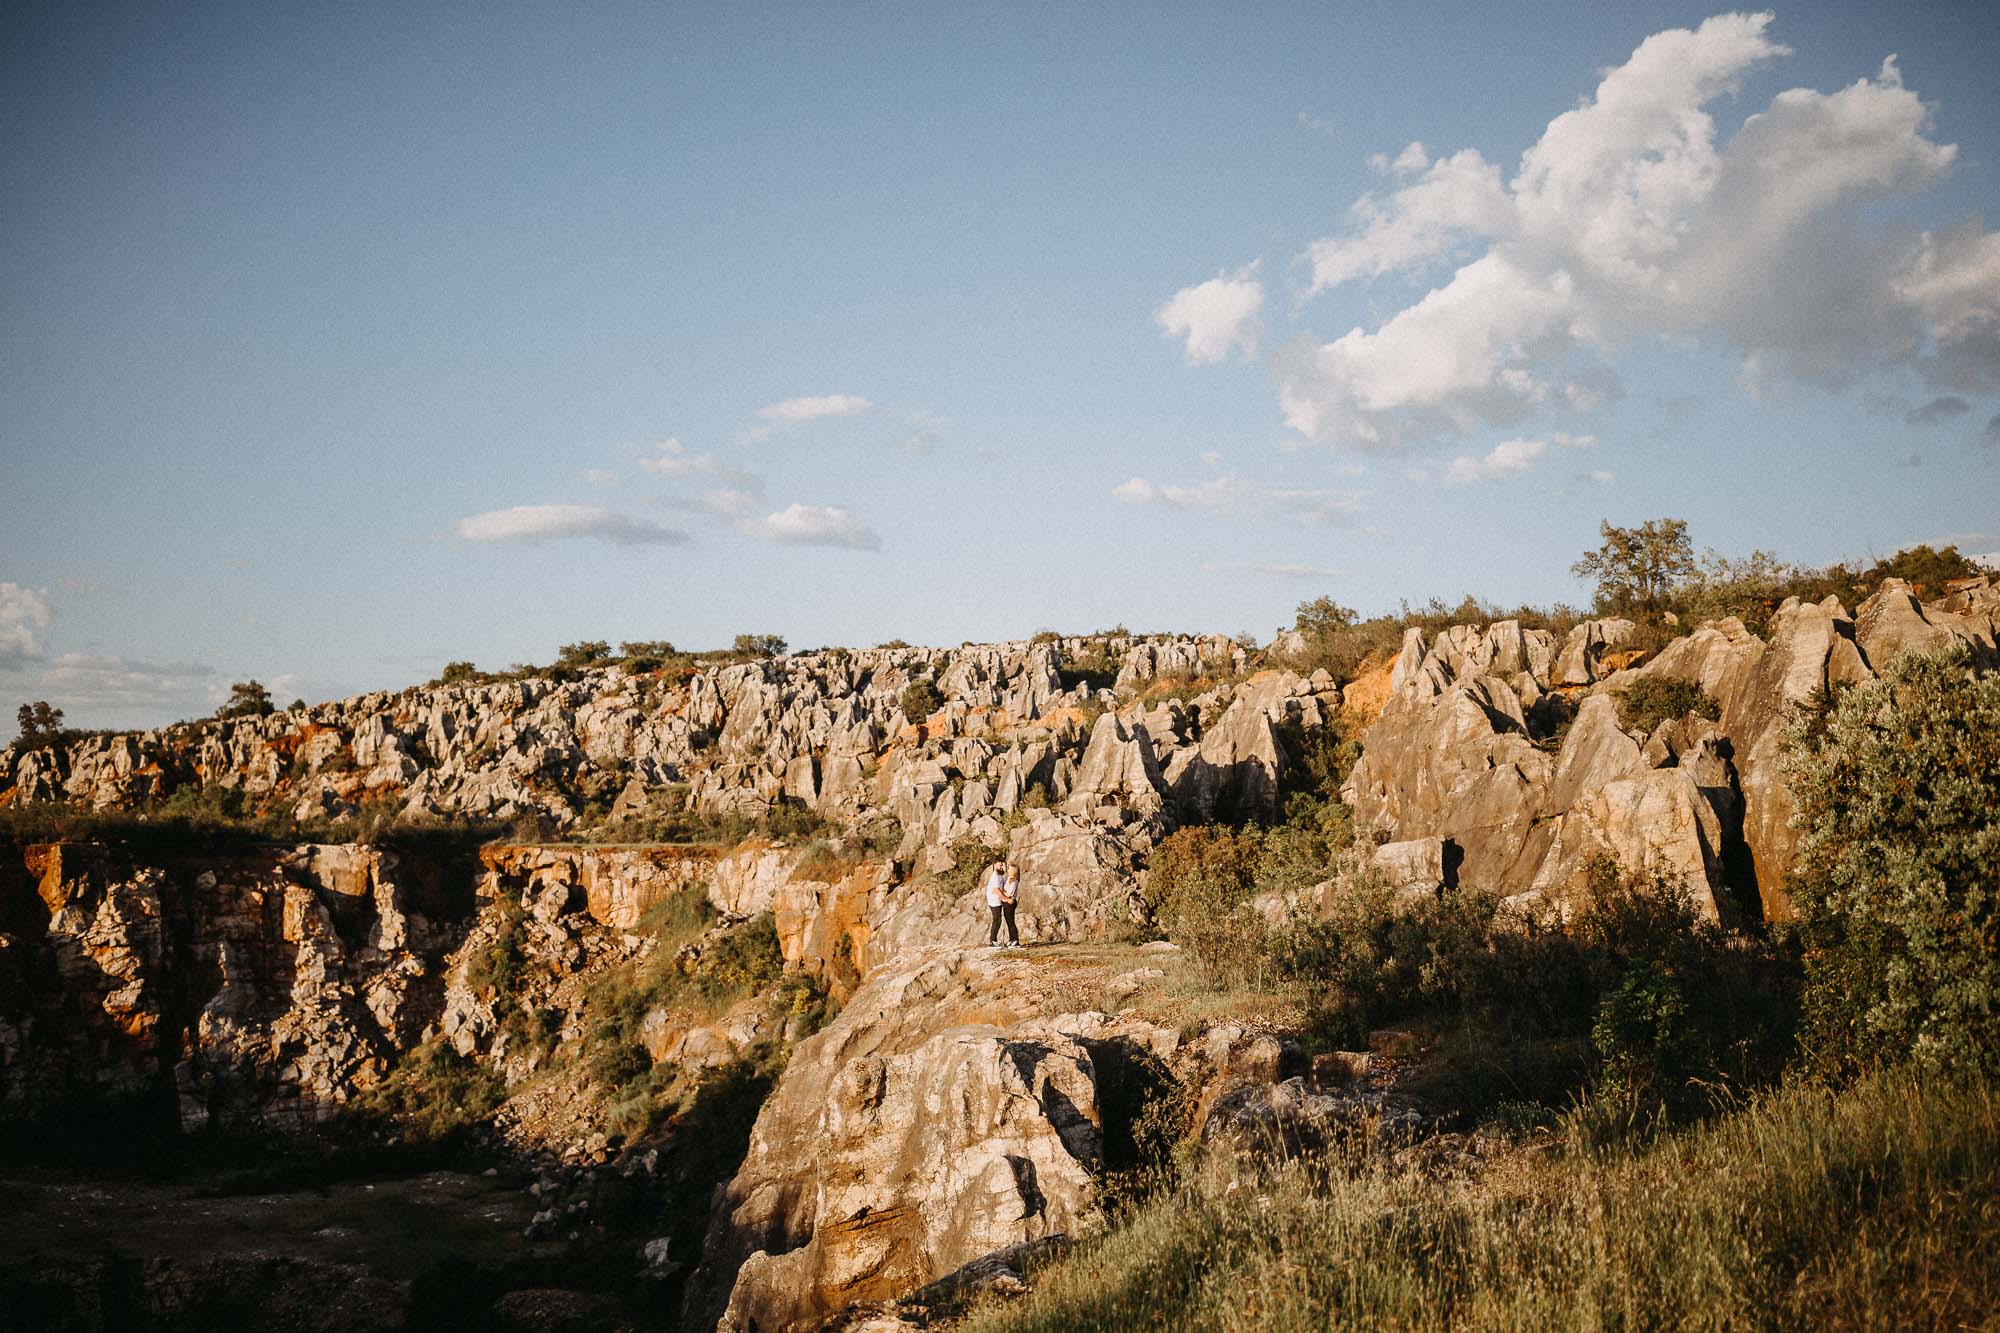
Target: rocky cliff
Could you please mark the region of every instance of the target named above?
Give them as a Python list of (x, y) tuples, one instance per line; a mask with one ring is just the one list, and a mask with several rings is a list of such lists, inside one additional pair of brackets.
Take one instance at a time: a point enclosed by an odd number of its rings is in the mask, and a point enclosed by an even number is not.
[[(718, 845), (252, 846), (30, 844), (0, 848), (0, 1111), (31, 1113), (95, 1091), (146, 1097), (179, 1124), (313, 1125), (364, 1100), (417, 1051), (444, 1051), (491, 1076), (505, 1100), (494, 1122), (513, 1144), (589, 1165), (629, 1149), (582, 1047), (602, 1022), (605, 986), (640, 973), (687, 975), (750, 923), (766, 922), (785, 970), (844, 1006), (823, 1031), (758, 989), (695, 1004), (681, 992), (639, 992), (623, 1033), (643, 1048), (642, 1067), (695, 1084), (760, 1052), (790, 1056), (726, 1188), (673, 1206), (709, 1220), (703, 1248), (675, 1251), (697, 1320), (743, 1330), (806, 1327), (853, 1304), (890, 1300), (989, 1256), (1091, 1228), (1105, 1161), (1129, 1145), (1137, 1089), (1180, 1088), (1205, 1118), (1220, 1105), (1242, 1123), (1387, 1110), (1289, 1079), (1297, 1062), (1273, 1037), (1163, 1020), (1128, 1002), (1150, 973), (1132, 945), (1098, 960), (981, 951), (985, 906), (966, 869), (1003, 849), (1025, 870), (1024, 934), (1042, 943), (1145, 937), (1143, 881), (1157, 839), (1187, 821), (1273, 817), (1299, 737), (1336, 725), (1362, 740), (1344, 794), (1388, 878), (1416, 892), (1473, 884), (1556, 909), (1589, 892), (1600, 857), (1687, 883), (1714, 917), (1782, 917), (1792, 834), (1779, 752), (1783, 722), (1822, 691), (1869, 677), (1900, 650), (1964, 642), (1979, 665), (1993, 667), (2000, 589), (1975, 579), (1928, 605), (1893, 580), (1860, 605), (1786, 603), (1761, 637), (1730, 619), (1643, 648), (1629, 621), (1591, 620), (1561, 637), (1508, 622), (1407, 635), (1394, 659), (1349, 685), (1262, 665), (1228, 640), (1161, 637), (820, 653), (668, 674), (604, 668), (577, 679), (415, 689), (271, 715), (84, 740), (0, 757), (0, 805), (52, 799), (140, 811), (181, 789), (241, 791), (252, 806), (337, 823), (372, 805), (418, 816), (534, 817), (553, 830), (657, 811), (668, 791), (700, 813), (761, 818), (788, 802), (819, 812), (825, 838), (758, 836)], [(1626, 700), (1663, 682), (1699, 687), (1708, 704), (1633, 726)], [(943, 705), (920, 719), (902, 712), (915, 682), (931, 681)], [(700, 923), (669, 939), (659, 914), (698, 901)]]

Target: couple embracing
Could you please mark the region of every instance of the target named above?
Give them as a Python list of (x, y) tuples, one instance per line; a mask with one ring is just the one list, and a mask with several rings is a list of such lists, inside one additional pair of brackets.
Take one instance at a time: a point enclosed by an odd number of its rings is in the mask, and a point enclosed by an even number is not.
[[(985, 894), (990, 916), (988, 947), (1019, 947), (1019, 934), (1014, 921), (1020, 886), (1019, 867), (1008, 864), (1004, 859), (996, 859), (991, 865), (985, 877)], [(1004, 920), (1009, 939), (1005, 946), (998, 945), (999, 931)]]

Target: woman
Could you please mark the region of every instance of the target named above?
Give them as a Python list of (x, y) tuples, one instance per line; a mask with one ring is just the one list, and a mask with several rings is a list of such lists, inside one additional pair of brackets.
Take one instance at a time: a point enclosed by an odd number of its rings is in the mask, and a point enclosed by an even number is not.
[(1008, 947), (1020, 947), (1020, 942), (1015, 917), (1020, 887), (1020, 872), (1017, 865), (1010, 864), (1007, 868), (1006, 876), (1002, 891), (1002, 911), (1009, 938)]
[(1003, 860), (996, 858), (992, 863), (986, 875), (984, 885), (986, 902), (989, 908), (990, 918), (988, 942), (989, 947), (997, 946), (1000, 927), (1003, 919), (1008, 919), (1011, 929), (1011, 909), (1006, 895), (1007, 883), (1006, 867)]

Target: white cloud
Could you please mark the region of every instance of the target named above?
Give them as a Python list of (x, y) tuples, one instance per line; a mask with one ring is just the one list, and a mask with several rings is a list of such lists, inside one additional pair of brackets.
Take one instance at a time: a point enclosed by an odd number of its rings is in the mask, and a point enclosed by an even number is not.
[(1501, 234), (1511, 222), (1511, 205), (1497, 166), (1486, 163), (1478, 151), (1469, 149), (1430, 165), (1420, 143), (1413, 143), (1385, 169), (1400, 178), (1421, 172), (1419, 180), (1396, 191), (1385, 204), (1366, 194), (1349, 209), (1356, 235), (1321, 239), (1308, 250), (1314, 293), (1357, 278), (1369, 278), (1445, 256), (1468, 240)]
[(1461, 455), (1452, 461), (1447, 471), (1446, 480), (1453, 484), (1469, 484), (1527, 472), (1547, 451), (1547, 443), (1538, 439), (1511, 439), (1500, 442), (1484, 456)]
[(51, 657), (42, 671), (18, 679), (12, 687), (26, 698), (46, 699), (66, 713), (66, 723), (75, 726), (153, 726), (168, 718), (191, 718), (209, 713), (227, 694), (222, 675), (214, 668), (196, 663), (155, 663), (116, 656), (73, 653)]
[(1565, 432), (1555, 432), (1550, 435), (1550, 441), (1560, 447), (1572, 449), (1587, 449), (1594, 448), (1598, 442), (1596, 436), (1591, 434), (1572, 434)]
[(54, 613), (44, 590), (36, 590), (9, 581), (0, 583), (0, 669), (15, 668), (43, 656), (45, 651), (43, 636), (52, 624)]
[(1615, 475), (1612, 471), (1605, 469), (1594, 469), (1588, 473), (1589, 480), (1594, 483), (1602, 485), (1610, 485), (1615, 483)]
[(1136, 476), (1112, 489), (1112, 496), (1127, 504), (1202, 511), (1226, 516), (1276, 512), (1309, 523), (1344, 519), (1357, 514), (1361, 506), (1361, 496), (1326, 489), (1269, 487), (1249, 482), (1234, 474), (1225, 474), (1194, 485), (1160, 484)]
[(796, 397), (758, 408), (755, 415), (762, 420), (783, 425), (795, 424), (825, 417), (851, 415), (871, 410), (875, 405), (867, 398), (850, 394)]
[(713, 479), (734, 489), (759, 490), (763, 487), (763, 478), (755, 472), (727, 467), (713, 453), (688, 450), (678, 439), (671, 438), (657, 444), (642, 446), (637, 452), (638, 466), (655, 475), (674, 478), (697, 477)]
[(1222, 362), (1234, 353), (1247, 358), (1255, 354), (1260, 336), (1258, 313), (1265, 296), (1261, 282), (1255, 277), (1256, 262), (1230, 275), (1223, 275), (1179, 291), (1156, 311), (1155, 320), (1165, 334), (1185, 340), (1185, 356), (1190, 365)]
[(1311, 438), (1378, 446), (1518, 421), (1561, 404), (1586, 412), (1618, 392), (1608, 360), (1633, 336), (1720, 340), (1741, 356), (1743, 386), (1757, 393), (1782, 376), (1835, 385), (1884, 367), (1911, 366), (1933, 384), (1969, 391), (2000, 391), (2000, 239), (1975, 219), (1901, 243), (1862, 216), (1868, 206), (1928, 190), (1951, 167), (1957, 149), (1928, 138), (1929, 113), (1889, 58), (1877, 73), (1829, 94), (1801, 88), (1781, 92), (1723, 143), (1706, 108), (1755, 67), (1789, 53), (1768, 35), (1770, 14), (1730, 14), (1649, 37), (1579, 105), (1552, 120), (1503, 186), (1499, 170), (1470, 149), (1431, 161), (1417, 144), (1380, 168), (1408, 182), (1354, 204), (1347, 229), (1308, 248), (1314, 291), (1387, 273), (1413, 274), (1444, 260), (1459, 265), (1449, 279), (1370, 329), (1356, 328), (1329, 343), (1295, 340), (1272, 360), (1289, 425)]
[(593, 467), (585, 469), (581, 472), (582, 478), (594, 486), (604, 487), (616, 484), (619, 480), (619, 475), (615, 470), (611, 469)]
[(878, 550), (881, 545), (879, 535), (853, 518), (843, 507), (807, 505), (795, 503), (760, 520), (743, 522), (740, 527), (745, 534), (761, 539), (790, 544), (833, 546), (861, 550)]
[(675, 544), (687, 542), (687, 535), (646, 518), (617, 513), (598, 506), (563, 504), (517, 506), (462, 518), (455, 524), (458, 535), (468, 541), (537, 543), (544, 541), (585, 538), (596, 539), (616, 545)]

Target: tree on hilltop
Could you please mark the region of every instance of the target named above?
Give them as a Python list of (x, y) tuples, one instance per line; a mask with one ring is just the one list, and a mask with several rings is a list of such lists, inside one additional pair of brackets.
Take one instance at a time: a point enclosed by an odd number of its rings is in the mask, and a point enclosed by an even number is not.
[(773, 657), (783, 655), (787, 650), (786, 640), (781, 636), (773, 634), (740, 634), (735, 637), (732, 650), (738, 654), (760, 657)]
[(1324, 640), (1341, 631), (1352, 628), (1358, 620), (1358, 612), (1339, 604), (1329, 597), (1322, 596), (1313, 600), (1299, 604), (1295, 618), (1294, 628), (1309, 640)]
[(16, 714), (19, 727), (19, 743), (25, 749), (35, 749), (58, 744), (62, 738), (64, 711), (53, 707), (46, 701), (21, 704)]
[(253, 679), (232, 684), (229, 698), (214, 716), (220, 719), (268, 715), (274, 711), (274, 705), (268, 689), (257, 680)]
[(1619, 528), (1604, 520), (1599, 527), (1603, 543), (1596, 551), (1587, 552), (1570, 567), (1573, 575), (1594, 580), (1598, 609), (1617, 612), (1655, 612), (1663, 610), (1675, 588), (1698, 572), (1685, 519), (1660, 518), (1629, 528)]
[(582, 641), (559, 646), (556, 666), (579, 670), (605, 663), (612, 655), (608, 641)]

